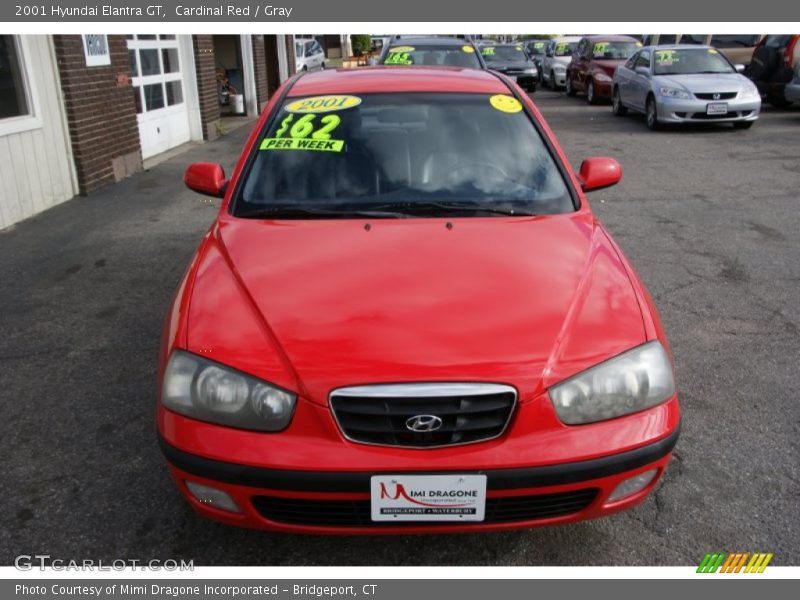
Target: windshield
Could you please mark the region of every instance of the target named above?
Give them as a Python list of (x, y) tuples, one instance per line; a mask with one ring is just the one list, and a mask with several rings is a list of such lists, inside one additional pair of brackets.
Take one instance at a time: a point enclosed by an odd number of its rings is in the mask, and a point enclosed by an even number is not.
[(690, 49), (676, 50), (672, 49), (662, 50), (656, 49), (654, 53), (654, 74), (659, 75), (671, 75), (713, 73), (736, 73), (735, 69), (729, 63), (716, 49)]
[(509, 95), (437, 93), (381, 93), (371, 94), (288, 98), (255, 151), (256, 155), (233, 211), (235, 216), (262, 218), (343, 218), (365, 215), (378, 217), (433, 216), (489, 216), (495, 214), (551, 214), (575, 211), (568, 188), (541, 136), (517, 99)]
[(524, 62), (528, 59), (521, 45), (501, 46), (490, 46), (484, 47), (481, 51), (485, 61), (488, 63), (505, 62)]
[(559, 42), (555, 44), (554, 53), (555, 56), (571, 56), (578, 45), (577, 41), (573, 42)]
[(629, 42), (598, 42), (594, 43), (592, 51), (592, 57), (596, 59), (626, 60), (638, 49), (639, 45), (634, 41)]
[(472, 45), (466, 44), (461, 46), (445, 45), (411, 45), (390, 47), (383, 59), (382, 65), (415, 65), (438, 66), (452, 66), (470, 68), (481, 68), (480, 62)]

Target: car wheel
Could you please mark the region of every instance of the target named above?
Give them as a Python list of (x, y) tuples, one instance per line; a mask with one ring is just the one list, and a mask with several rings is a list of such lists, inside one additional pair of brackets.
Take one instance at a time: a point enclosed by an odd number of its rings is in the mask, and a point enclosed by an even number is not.
[(568, 74), (565, 81), (565, 91), (567, 96), (573, 97), (577, 94), (572, 84), (572, 81), (570, 75)]
[(308, 69), (307, 65), (303, 65), (302, 71), (307, 73)]
[(322, 70), (325, 70), (326, 66), (324, 61), (323, 61), (320, 66), (321, 71)]
[(536, 89), (536, 84), (532, 84), (528, 86), (528, 92), (531, 93), (535, 93)]
[(646, 103), (646, 124), (650, 130), (657, 130), (659, 126), (656, 103), (654, 96), (649, 96)]
[(614, 115), (622, 117), (626, 115), (628, 110), (622, 103), (621, 100), (619, 89), (618, 87), (614, 87), (612, 98), (612, 111)]
[(754, 123), (754, 121), (742, 121), (738, 122), (734, 122), (732, 126), (736, 129), (748, 129), (752, 127)]
[(588, 103), (593, 105), (597, 103), (597, 100), (593, 80), (590, 79), (587, 85), (586, 92), (586, 98)]
[(551, 70), (549, 77), (549, 86), (552, 91), (556, 91), (558, 90), (558, 86), (556, 80), (554, 71)]

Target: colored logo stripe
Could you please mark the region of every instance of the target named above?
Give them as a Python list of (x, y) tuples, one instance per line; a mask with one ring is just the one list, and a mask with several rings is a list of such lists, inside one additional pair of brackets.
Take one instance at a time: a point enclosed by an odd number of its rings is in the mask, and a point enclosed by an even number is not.
[(698, 567), (696, 572), (703, 573), (739, 573), (744, 568), (744, 573), (763, 573), (773, 556), (773, 553), (735, 553), (729, 554), (721, 552), (719, 553), (707, 553)]

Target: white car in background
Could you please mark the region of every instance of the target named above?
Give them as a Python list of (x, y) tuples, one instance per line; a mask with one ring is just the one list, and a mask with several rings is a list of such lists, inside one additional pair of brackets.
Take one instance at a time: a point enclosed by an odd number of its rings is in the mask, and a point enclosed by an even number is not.
[(547, 44), (541, 66), (541, 76), (542, 80), (546, 86), (555, 91), (561, 88), (565, 85), (566, 75), (566, 68), (570, 61), (573, 53), (581, 39), (579, 36), (562, 36), (550, 40)]
[(323, 49), (317, 40), (309, 38), (295, 38), (295, 50), (296, 70), (298, 73), (304, 71), (312, 71), (325, 68), (325, 55)]

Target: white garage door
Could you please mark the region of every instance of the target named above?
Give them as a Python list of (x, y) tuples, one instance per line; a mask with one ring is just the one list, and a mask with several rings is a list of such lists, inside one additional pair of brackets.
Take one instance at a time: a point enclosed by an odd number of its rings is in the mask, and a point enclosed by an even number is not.
[(175, 35), (130, 35), (127, 42), (131, 66), (132, 83), (136, 92), (139, 131), (143, 158), (148, 158), (184, 143), (190, 140), (190, 129), (186, 98), (183, 66), (180, 59), (179, 42)]

